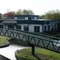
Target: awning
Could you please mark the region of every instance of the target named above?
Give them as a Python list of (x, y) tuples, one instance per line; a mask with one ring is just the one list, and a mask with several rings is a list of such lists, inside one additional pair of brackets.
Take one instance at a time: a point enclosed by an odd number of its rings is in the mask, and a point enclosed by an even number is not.
[(6, 23), (4, 24), (11, 23), (16, 24), (17, 22), (18, 21), (10, 20), (5, 20), (1, 23)]

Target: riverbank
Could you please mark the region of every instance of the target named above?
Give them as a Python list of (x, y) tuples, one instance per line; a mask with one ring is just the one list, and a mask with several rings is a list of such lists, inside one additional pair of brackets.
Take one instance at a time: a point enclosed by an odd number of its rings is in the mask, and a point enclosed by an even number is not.
[[(0, 45), (1, 49), (0, 47), (0, 53), (1, 55), (6, 57), (10, 59), (11, 60), (16, 60), (15, 55), (15, 51), (19, 49), (19, 50), (23, 49), (27, 48), (26, 47), (18, 45), (14, 43), (13, 44), (13, 39), (8, 38), (10, 37), (0, 36), (1, 40), (0, 38)], [(2, 60), (4, 60), (3, 57)], [(9, 46), (6, 45), (8, 44)], [(9, 44), (7, 43), (9, 42)], [(6, 58), (6, 60), (7, 60), (7, 59)]]
[(17, 50), (15, 54), (16, 54), (16, 56), (17, 60), (21, 59), (22, 60), (60, 60), (60, 54), (55, 52), (50, 51), (45, 49), (40, 48), (36, 48), (35, 52), (36, 54), (34, 57), (31, 53), (31, 49), (29, 48), (30, 49)]
[[(24, 60), (60, 60), (60, 54), (46, 49), (43, 49), (39, 47), (38, 49), (37, 47), (35, 51), (36, 55), (34, 57), (31, 53), (31, 49), (18, 50), (17, 50), (15, 54), (16, 54), (16, 56), (17, 60), (21, 60), (19, 59)], [(58, 32), (54, 33), (56, 32), (51, 33), (53, 32), (49, 33), (48, 32), (44, 34), (46, 35), (54, 37), (57, 37), (57, 39), (59, 35), (60, 36), (60, 33)], [(31, 56), (32, 56), (32, 57), (31, 58)], [(60, 38), (60, 37), (59, 37), (59, 38)]]
[[(38, 49), (37, 47), (35, 51), (36, 55), (34, 57), (31, 53), (31, 49), (26, 49), (20, 50), (16, 50), (16, 54), (15, 52), (16, 56), (17, 57), (22, 60), (60, 60), (60, 54), (55, 52), (50, 51), (45, 49), (43, 49), (39, 47)], [(24, 41), (22, 44), (22, 41), (14, 39), (15, 40), (12, 39), (9, 41), (9, 38), (4, 36), (0, 36), (0, 45), (6, 45), (4, 44), (8, 43), (8, 41), (11, 43), (12, 43), (12, 41), (17, 44), (20, 45), (21, 45), (23, 44), (25, 47), (24, 42), (26, 45), (27, 41), (26, 44)], [(10, 52), (12, 50), (11, 48)], [(2, 49), (1, 52), (3, 52)], [(1, 41), (2, 41), (2, 42), (1, 43)], [(19, 43), (19, 41), (20, 41), (20, 42)], [(16, 46), (15, 45), (15, 47), (16, 47)], [(8, 49), (9, 51), (9, 48)], [(6, 49), (6, 51), (7, 51), (7, 50)], [(13, 54), (14, 56), (14, 53)], [(12, 58), (12, 60), (13, 60), (13, 59)]]
[(24, 41), (17, 39), (13, 38), (9, 40), (9, 41), (10, 44), (14, 44), (22, 46), (26, 46), (25, 47), (30, 45), (25, 41)]
[(0, 37), (0, 46), (8, 43), (8, 41), (10, 38), (9, 37), (1, 36)]
[(11, 38), (8, 37), (2, 36), (0, 36), (0, 48), (6, 47), (9, 46), (9, 42), (7, 41)]

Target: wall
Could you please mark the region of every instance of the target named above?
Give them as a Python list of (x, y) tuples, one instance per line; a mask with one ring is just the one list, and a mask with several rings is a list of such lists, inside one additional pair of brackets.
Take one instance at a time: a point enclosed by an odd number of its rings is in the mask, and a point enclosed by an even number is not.
[[(34, 26), (39, 26), (40, 28), (40, 32), (44, 32), (44, 28), (46, 25), (46, 31), (48, 31), (48, 25), (50, 25), (50, 31), (51, 31), (53, 27), (53, 30), (56, 30), (57, 28), (57, 22), (52, 23), (54, 22), (49, 22), (49, 24), (43, 24), (45, 25), (37, 24), (16, 24), (20, 26), (21, 26), (21, 30), (24, 31), (24, 26), (28, 26), (29, 28), (29, 32), (34, 32)], [(6, 25), (4, 25), (4, 30), (5, 28), (8, 29), (8, 26)], [(16, 26), (14, 26), (14, 29), (16, 29)], [(54, 26), (55, 23), (56, 26)]]
[(21, 26), (21, 30), (24, 31), (24, 26), (28, 26), (28, 24), (18, 24), (18, 26)]
[(29, 25), (29, 30), (30, 32), (34, 32), (34, 26), (40, 26), (40, 32), (42, 32), (42, 25), (30, 24)]

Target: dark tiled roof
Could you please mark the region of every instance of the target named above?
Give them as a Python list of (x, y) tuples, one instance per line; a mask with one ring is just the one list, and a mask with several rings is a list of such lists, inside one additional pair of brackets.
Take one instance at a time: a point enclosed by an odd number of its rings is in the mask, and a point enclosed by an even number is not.
[(5, 20), (1, 23), (18, 23), (14, 20)]
[(24, 19), (26, 17), (28, 17), (29, 20), (31, 17), (31, 19), (35, 17), (39, 18), (37, 19), (41, 18), (37, 15), (16, 15), (13, 17), (17, 17), (19, 19), (23, 18)]
[(3, 25), (3, 23), (0, 23), (0, 25)]
[(2, 21), (4, 20), (0, 20), (0, 23), (4, 22)]
[(0, 23), (5, 24), (49, 24), (49, 22), (60, 22), (60, 20), (44, 20), (46, 19), (42, 20), (16, 20), (10, 19), (12, 20), (0, 20)]
[(38, 15), (16, 15), (13, 17), (33, 17), (37, 16), (38, 18)]
[(31, 20), (16, 20), (18, 24), (45, 24), (43, 23), (47, 24), (50, 22), (46, 21), (43, 21)]

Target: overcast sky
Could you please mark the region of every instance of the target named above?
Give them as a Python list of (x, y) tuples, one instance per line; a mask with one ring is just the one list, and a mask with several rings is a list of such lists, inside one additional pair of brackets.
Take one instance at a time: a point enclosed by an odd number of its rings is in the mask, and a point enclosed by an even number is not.
[(19, 9), (23, 9), (21, 10), (26, 9), (31, 9), (36, 15), (40, 15), (45, 13), (46, 12), (50, 10), (55, 10), (59, 9), (60, 11), (60, 0), (0, 0), (0, 13), (4, 13), (10, 10), (11, 11), (17, 11)]

